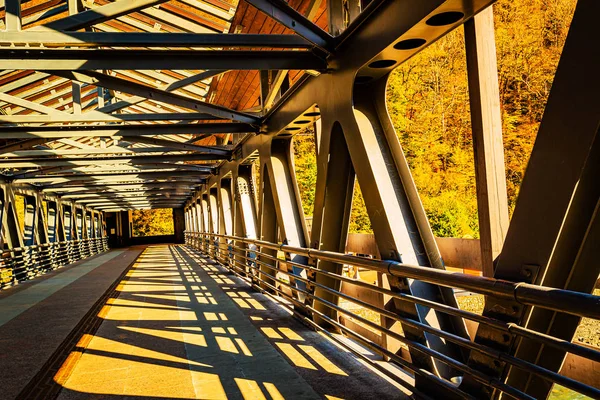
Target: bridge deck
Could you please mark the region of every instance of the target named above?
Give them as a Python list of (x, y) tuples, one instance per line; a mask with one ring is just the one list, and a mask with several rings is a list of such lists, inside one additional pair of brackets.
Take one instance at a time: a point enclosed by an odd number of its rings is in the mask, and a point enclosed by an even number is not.
[(3, 293), (0, 302), (0, 386), (6, 399), (18, 396), (68, 399), (89, 398), (92, 393), (101, 397), (237, 399), (396, 398), (403, 396), (401, 390), (360, 363), (349, 353), (296, 321), (282, 308), (218, 266), (183, 247), (162, 245), (109, 252), (44, 278)]

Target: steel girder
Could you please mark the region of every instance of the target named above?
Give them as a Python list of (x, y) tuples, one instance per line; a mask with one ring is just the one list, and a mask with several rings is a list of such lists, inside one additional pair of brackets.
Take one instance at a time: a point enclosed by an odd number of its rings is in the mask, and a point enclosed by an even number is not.
[(124, 197), (131, 196), (142, 196), (160, 194), (189, 196), (194, 188), (192, 187), (178, 186), (176, 187), (172, 187), (167, 190), (161, 187), (151, 188), (153, 187), (131, 189), (123, 191), (117, 191), (119, 188), (112, 189), (108, 188), (91, 188), (88, 190), (83, 190), (67, 192), (61, 194), (61, 198), (66, 199), (73, 199), (75, 200), (87, 198), (112, 198), (124, 196)]
[(45, 159), (34, 158), (16, 159), (8, 159), (0, 160), (0, 166), (11, 168), (29, 168), (42, 167), (65, 166), (113, 165), (122, 164), (140, 165), (149, 164), (154, 164), (158, 165), (162, 162), (204, 161), (228, 159), (230, 157), (208, 154), (181, 154), (179, 155), (158, 155), (136, 156), (94, 157), (96, 158), (67, 158)]
[(28, 30), (21, 32), (0, 32), (0, 46), (18, 46), (27, 45), (33, 47), (41, 44), (45, 47), (95, 47), (99, 46), (118, 47), (142, 47), (147, 48), (156, 47), (183, 48), (230, 47), (283, 48), (289, 49), (294, 48), (310, 49), (314, 47), (312, 43), (297, 35), (273, 34), (250, 34), (224, 35), (209, 33), (174, 33), (126, 32), (62, 32), (58, 31), (40, 32)]
[[(600, 4), (594, 1), (584, 0), (578, 2), (553, 83), (544, 114), (521, 187), (504, 246), (497, 262), (494, 277), (511, 281), (524, 282), (591, 293), (600, 268), (590, 252), (598, 233), (598, 191), (600, 100), (596, 94), (600, 89), (600, 77), (597, 72), (600, 64), (600, 53), (589, 52), (584, 43), (591, 37), (598, 37), (594, 17), (600, 10)], [(570, 342), (579, 322), (579, 318), (523, 306), (517, 302), (510, 302), (489, 298), (485, 306), (484, 314), (522, 325), (539, 332), (549, 333)], [(483, 325), (478, 328), (476, 339), (504, 351), (515, 352), (519, 357), (541, 365), (557, 372), (564, 359), (564, 353), (537, 345), (526, 339), (517, 341), (515, 337)], [(552, 387), (549, 383), (496, 362), (489, 357), (472, 353), (469, 364), (501, 379), (508, 377), (508, 383), (536, 398), (545, 398)], [(464, 387), (477, 396), (492, 396), (490, 388), (465, 378)]]
[[(334, 44), (334, 38), (290, 6), (285, 2), (281, 0), (248, 0), (248, 2), (264, 13), (311, 42), (320, 48), (328, 50), (332, 48)], [(280, 68), (283, 69), (294, 69), (292, 68)]]
[(132, 125), (94, 125), (78, 126), (74, 125), (56, 126), (22, 126), (0, 127), (0, 136), (4, 139), (31, 139), (38, 138), (53, 139), (87, 137), (109, 137), (113, 136), (128, 137), (161, 135), (180, 134), (203, 134), (226, 133), (241, 133), (256, 132), (257, 128), (253, 125), (242, 123), (207, 123), (205, 124), (156, 124), (144, 125), (140, 124)]
[[(2, 237), (6, 240), (5, 244), (11, 249), (20, 248), (26, 245), (36, 245), (67, 240), (96, 237), (97, 228), (96, 223), (96, 218), (103, 233), (103, 215), (94, 209), (64, 199), (43, 193), (37, 190), (33, 190), (26, 185), (0, 184), (2, 213), (1, 229), (3, 233)], [(26, 198), (25, 223), (25, 230), (21, 231), (17, 215), (15, 195), (21, 195)], [(52, 218), (52, 224), (48, 219), (43, 206), (44, 201), (47, 208), (55, 211)], [(68, 207), (71, 211), (69, 216), (70, 222), (65, 223), (64, 207)], [(80, 233), (75, 219), (78, 212), (81, 216)], [(89, 223), (86, 216), (90, 216)], [(65, 229), (70, 229), (69, 233)]]
[[(204, 112), (220, 118), (229, 119), (246, 123), (257, 123), (260, 121), (257, 117), (216, 105), (211, 104), (167, 91), (119, 78), (93, 71), (76, 72), (74, 67), (74, 70), (66, 71), (48, 70), (47, 73), (59, 76), (76, 81), (103, 87), (107, 89), (117, 90), (161, 102), (189, 109), (196, 112)], [(166, 55), (155, 55), (155, 57), (170, 57)]]
[(109, 122), (130, 122), (153, 121), (209, 121), (217, 118), (207, 113), (152, 113), (144, 114), (140, 113), (132, 114), (106, 114), (85, 112), (81, 114), (66, 114), (54, 115), (50, 114), (42, 115), (6, 115), (0, 114), (0, 123), (9, 124), (14, 124), (67, 123)]
[(116, 18), (123, 15), (166, 2), (167, 0), (120, 0), (114, 2), (59, 19), (38, 27), (31, 30), (46, 31), (62, 30), (65, 31), (74, 31), (92, 26), (93, 25)]
[(51, 68), (55, 70), (76, 71), (84, 71), (114, 69), (153, 69), (157, 70), (166, 69), (182, 69), (195, 70), (210, 69), (243, 70), (293, 69), (325, 71), (328, 67), (326, 60), (320, 56), (310, 51), (268, 50), (257, 51), (235, 50), (206, 51), (168, 50), (114, 50), (54, 49), (37, 50), (39, 49), (0, 49), (0, 69), (28, 69), (43, 70)]
[[(433, 268), (444, 268), (437, 247), (401, 149), (385, 108), (385, 87), (387, 75), (392, 68), (422, 49), (394, 50), (395, 43), (417, 35), (430, 43), (489, 5), (491, 1), (473, 1), (468, 4), (452, 1), (431, 0), (400, 2), (374, 1), (339, 39), (339, 43), (329, 60), (330, 73), (305, 78), (282, 97), (267, 114), (263, 123), (265, 134), (248, 138), (234, 150), (233, 161), (224, 162), (192, 200), (203, 197), (207, 189), (229, 174), (237, 174), (244, 161), (258, 152), (261, 159), (260, 205), (258, 215), (260, 239), (272, 242), (286, 242), (301, 245), (308, 243), (306, 231), (297, 198), (297, 187), (287, 162), (271, 149), (289, 145), (289, 136), (298, 130), (299, 120), (312, 119), (320, 113), (323, 130), (319, 147), (317, 191), (315, 201), (316, 230), (312, 234), (310, 245), (320, 249), (338, 251), (345, 241), (348, 212), (345, 206), (351, 198), (354, 169), (361, 185), (379, 249), (385, 259), (398, 260)], [(462, 319), (447, 316), (422, 307), (388, 300), (387, 305), (389, 309), (428, 324), (467, 338), (466, 328)], [(443, 288), (410, 280), (398, 280), (388, 276), (387, 283), (391, 289), (456, 306), (456, 301), (452, 292)], [(449, 343), (443, 343), (433, 336), (403, 326), (405, 334), (439, 352), (465, 362), (468, 355)], [(414, 364), (448, 379), (457, 375), (457, 371), (416, 352), (410, 352)], [(464, 15), (440, 27), (426, 23), (435, 15), (460, 10)], [(282, 176), (279, 180), (274, 177), (273, 163), (277, 164)], [(396, 342), (388, 341), (388, 349), (395, 352), (400, 349)], [(420, 387), (430, 387), (429, 392), (435, 392), (430, 382), (417, 382)], [(326, 179), (339, 171), (343, 175), (343, 180)], [(332, 155), (333, 161), (328, 160), (331, 148), (335, 149)], [(340, 268), (319, 264), (319, 268)], [(332, 135), (334, 125), (340, 136)], [(344, 144), (349, 148), (345, 157)]]

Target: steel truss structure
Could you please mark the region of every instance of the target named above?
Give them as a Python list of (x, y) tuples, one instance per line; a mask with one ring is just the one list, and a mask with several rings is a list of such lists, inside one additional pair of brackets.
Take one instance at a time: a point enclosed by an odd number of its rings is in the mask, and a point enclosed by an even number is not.
[[(546, 398), (554, 382), (594, 397), (600, 390), (558, 374), (567, 352), (600, 362), (600, 352), (570, 343), (581, 317), (600, 318), (600, 298), (591, 295), (600, 267), (592, 258), (599, 241), (600, 97), (600, 54), (584, 45), (600, 39), (594, 23), (600, 4), (592, 0), (579, 0), (513, 217), (509, 225), (491, 0), (296, 0), (247, 0), (239, 5), (270, 22), (276, 34), (250, 32), (246, 25), (231, 26), (237, 10), (224, 0), (54, 2), (46, 8), (37, 1), (4, 0), (4, 31), (0, 33), (0, 125), (2, 180), (2, 236), (6, 266), (33, 246), (105, 238), (105, 213), (148, 208), (173, 208), (185, 211), (186, 243), (220, 260), (263, 292), (286, 298), (291, 310), (317, 329), (346, 333), (414, 373), (414, 393), (435, 398), (492, 398), (506, 395), (518, 398)], [(386, 109), (386, 86), (390, 71), (432, 43), (463, 24), (465, 31), (484, 279), (447, 273), (401, 146)], [(383, 297), (382, 308), (352, 297), (351, 300), (380, 313), (383, 342), (377, 345), (341, 323), (342, 282), (362, 285), (341, 275), (344, 263), (378, 271), (381, 286), (368, 288)], [(294, 170), (292, 136), (313, 127), (317, 151), (317, 181), (312, 228), (307, 229)], [(360, 185), (382, 261), (344, 256), (355, 181)], [(248, 109), (216, 103), (220, 86), (242, 92), (235, 79), (243, 70), (255, 70), (261, 99)], [(487, 295), (483, 317), (458, 309), (454, 287)], [(20, 230), (14, 194), (25, 195), (25, 227)], [(480, 323), (472, 341), (466, 328), (468, 319)], [(327, 16), (327, 31), (314, 21), (318, 12)]]

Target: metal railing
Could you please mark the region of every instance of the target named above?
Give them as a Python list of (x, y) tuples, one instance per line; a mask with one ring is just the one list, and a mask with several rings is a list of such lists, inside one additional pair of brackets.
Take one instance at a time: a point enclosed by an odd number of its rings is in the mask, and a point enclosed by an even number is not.
[[(378, 260), (325, 251), (297, 247), (226, 235), (186, 232), (186, 244), (214, 258), (250, 284), (256, 289), (270, 296), (310, 325), (343, 345), (348, 345), (315, 322), (315, 316), (328, 323), (372, 350), (385, 356), (413, 373), (435, 381), (444, 388), (464, 398), (472, 398), (454, 383), (437, 377), (353, 330), (314, 307), (316, 301), (334, 311), (400, 342), (413, 351), (429, 356), (474, 379), (518, 399), (532, 399), (529, 395), (460, 361), (434, 350), (319, 296), (315, 295), (315, 288), (353, 303), (403, 325), (434, 335), (469, 351), (478, 352), (525, 372), (594, 398), (600, 398), (600, 390), (512, 355), (395, 313), (316, 282), (314, 278), (306, 278), (293, 273), (287, 266), (300, 267), (313, 277), (319, 274), (368, 290), (492, 327), (502, 331), (600, 363), (600, 351), (561, 339), (520, 326), (429, 300), (391, 290), (339, 274), (296, 263), (278, 257), (276, 251), (304, 256), (313, 261), (326, 261), (363, 268), (401, 278), (409, 278), (451, 288), (464, 289), (474, 293), (510, 300), (523, 304), (594, 319), (600, 319), (600, 297), (588, 294), (507, 281), (403, 264), (395, 261)], [(374, 367), (389, 375), (389, 371), (372, 362)], [(300, 301), (301, 296), (313, 301)], [(294, 283), (303, 281), (305, 285), (298, 285)], [(280, 278), (286, 275), (290, 280)]]
[(0, 258), (0, 289), (13, 285), (17, 283), (32, 279), (53, 270), (100, 253), (108, 250), (108, 237), (102, 237), (100, 238), (93, 238), (41, 244), (10, 249), (3, 251)]

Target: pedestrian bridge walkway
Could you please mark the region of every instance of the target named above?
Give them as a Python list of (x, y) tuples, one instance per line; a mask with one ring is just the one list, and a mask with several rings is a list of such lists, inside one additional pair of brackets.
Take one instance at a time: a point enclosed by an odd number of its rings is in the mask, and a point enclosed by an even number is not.
[[(248, 284), (232, 275), (225, 269), (184, 246), (158, 245), (111, 251), (2, 292), (0, 296), (0, 362), (2, 398), (57, 398), (61, 399), (108, 398), (301, 399), (402, 398), (406, 392), (324, 336), (309, 329), (292, 317), (291, 313), (265, 296), (252, 291)], [(366, 357), (376, 357), (365, 350), (361, 350)]]

